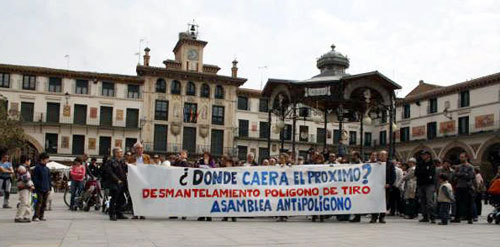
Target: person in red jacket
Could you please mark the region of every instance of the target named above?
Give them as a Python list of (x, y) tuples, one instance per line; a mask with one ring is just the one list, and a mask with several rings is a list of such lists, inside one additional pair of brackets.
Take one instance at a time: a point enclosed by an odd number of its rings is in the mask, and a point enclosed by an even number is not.
[(75, 197), (79, 197), (83, 190), (84, 186), (84, 182), (85, 174), (86, 172), (85, 167), (82, 163), (82, 159), (78, 157), (78, 158), (75, 159), (70, 171), (71, 185), (71, 196), (70, 209), (74, 211), (76, 211), (77, 207), (75, 204)]

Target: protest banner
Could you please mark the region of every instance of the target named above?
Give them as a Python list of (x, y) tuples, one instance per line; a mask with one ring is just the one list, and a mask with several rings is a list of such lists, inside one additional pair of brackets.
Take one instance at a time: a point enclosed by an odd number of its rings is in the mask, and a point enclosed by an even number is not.
[(377, 213), (386, 211), (385, 190), (385, 163), (372, 163), (374, 164), (338, 165), (333, 166), (325, 165), (307, 165), (288, 167), (240, 167), (207, 169), (168, 167), (149, 165), (128, 165), (128, 184), (135, 215), (154, 217), (180, 216), (195, 217), (272, 216), (318, 215)]

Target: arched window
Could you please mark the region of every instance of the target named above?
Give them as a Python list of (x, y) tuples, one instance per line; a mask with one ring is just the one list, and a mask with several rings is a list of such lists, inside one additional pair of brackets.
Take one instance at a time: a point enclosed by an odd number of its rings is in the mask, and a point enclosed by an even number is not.
[(224, 90), (222, 86), (221, 85), (217, 85), (215, 91), (215, 98), (220, 99), (224, 99)]
[(186, 90), (186, 95), (194, 95), (192, 96), (196, 95), (196, 87), (194, 83), (190, 81), (187, 83)]
[(202, 84), (201, 89), (201, 91), (200, 96), (203, 97), (209, 98), (210, 96), (210, 88), (208, 84)]
[(166, 93), (166, 81), (164, 79), (160, 78), (159, 78), (156, 83), (156, 92), (161, 93)]
[(180, 94), (181, 90), (181, 85), (179, 81), (175, 80), (173, 80), (171, 84), (171, 94)]

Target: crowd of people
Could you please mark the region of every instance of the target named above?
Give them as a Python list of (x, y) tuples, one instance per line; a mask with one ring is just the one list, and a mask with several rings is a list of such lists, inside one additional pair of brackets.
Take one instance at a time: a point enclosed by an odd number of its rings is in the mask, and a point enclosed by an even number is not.
[[(470, 164), (467, 153), (460, 153), (460, 163), (454, 164), (448, 160), (432, 159), (431, 152), (425, 149), (417, 158), (410, 158), (405, 164), (395, 159), (389, 160), (387, 151), (372, 152), (367, 160), (363, 160), (359, 152), (354, 151), (338, 158), (335, 153), (319, 152), (311, 149), (306, 157), (295, 157), (288, 153), (282, 153), (277, 157), (270, 157), (257, 162), (253, 153), (249, 153), (244, 161), (225, 155), (216, 159), (209, 152), (205, 152), (199, 159), (190, 159), (187, 151), (183, 150), (178, 155), (162, 156), (145, 154), (141, 143), (135, 143), (133, 151), (124, 153), (120, 148), (113, 148), (111, 157), (105, 157), (101, 166), (94, 157), (87, 163), (88, 159), (86, 155), (76, 158), (70, 170), (71, 190), (70, 210), (76, 210), (75, 200), (84, 189), (84, 180), (91, 179), (99, 180), (101, 186), (108, 191), (110, 198), (108, 213), (110, 220), (129, 219), (123, 214), (128, 192), (127, 183), (127, 164), (142, 164), (212, 169), (222, 167), (234, 167), (271, 166), (288, 167), (296, 165), (319, 164), (327, 164), (333, 166), (340, 164), (381, 163), (386, 162), (386, 179), (385, 183), (387, 212), (390, 216), (399, 216), (410, 220), (415, 219), (421, 214), (420, 222), (436, 223), (439, 218), (441, 225), (446, 225), (449, 221), (458, 223), (465, 219), (471, 225), (482, 213), (482, 201), (486, 186), (479, 169)], [(30, 159), (25, 156), (21, 157), (19, 166), (14, 170), (7, 154), (3, 155), (0, 165), (0, 183), (4, 198), (3, 208), (10, 208), (9, 204), (10, 178), (16, 173), (19, 201), (15, 222), (27, 222), (45, 220), (44, 214), (48, 194), (51, 188), (51, 178), (49, 169), (45, 165), (50, 158), (45, 152), (39, 155), (39, 162), (32, 168)], [(338, 215), (334, 218), (340, 221), (360, 222), (363, 215)], [(385, 213), (371, 215), (370, 223), (386, 223)], [(31, 193), (36, 193), (35, 212), (32, 214), (30, 205)], [(312, 221), (322, 221), (334, 217), (327, 215), (311, 216)], [(199, 217), (199, 221), (212, 221), (211, 217)], [(145, 217), (133, 213), (133, 219), (145, 219)], [(280, 216), (277, 221), (286, 221), (288, 217)], [(231, 221), (237, 221), (232, 216)], [(230, 218), (222, 218), (226, 221)]]

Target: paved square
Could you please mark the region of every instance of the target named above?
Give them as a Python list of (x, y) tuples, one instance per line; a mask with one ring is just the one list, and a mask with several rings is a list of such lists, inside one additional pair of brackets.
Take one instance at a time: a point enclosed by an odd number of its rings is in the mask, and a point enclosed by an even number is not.
[[(46, 212), (47, 221), (27, 224), (14, 223), (15, 209), (0, 209), (0, 247), (25, 246), (39, 247), (66, 246), (115, 246), (119, 247), (134, 246), (441, 246), (498, 246), (500, 242), (500, 225), (487, 224), (484, 216), (474, 225), (469, 225), (465, 223), (442, 226), (419, 223), (415, 220), (405, 220), (398, 217), (387, 217), (388, 224), (369, 224), (367, 218), (363, 218), (363, 223), (355, 224), (344, 222), (328, 221), (324, 223), (312, 223), (304, 217), (294, 217), (285, 223), (279, 223), (270, 218), (240, 219), (236, 222), (221, 222), (219, 218), (212, 222), (198, 222), (195, 218), (184, 221), (163, 219), (129, 220), (114, 222), (109, 221), (107, 216), (99, 212), (70, 212), (63, 203), (62, 194), (58, 192), (54, 199), (53, 211)], [(485, 206), (483, 215), (491, 211), (491, 206)], [(12, 195), (12, 202), (16, 202), (18, 195)]]

